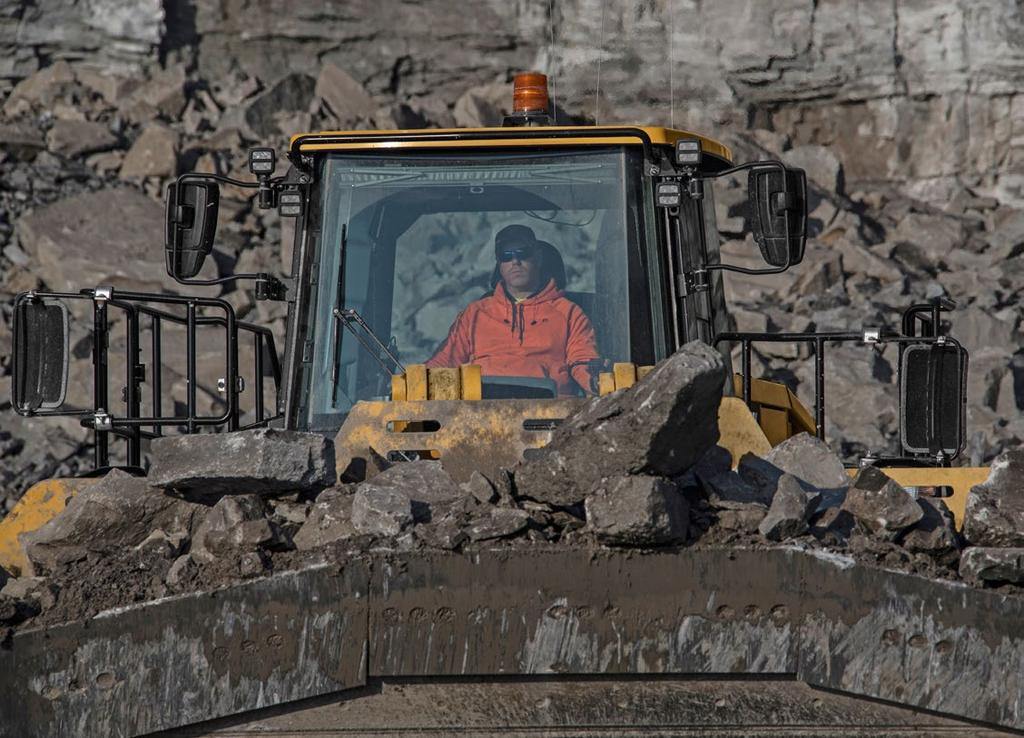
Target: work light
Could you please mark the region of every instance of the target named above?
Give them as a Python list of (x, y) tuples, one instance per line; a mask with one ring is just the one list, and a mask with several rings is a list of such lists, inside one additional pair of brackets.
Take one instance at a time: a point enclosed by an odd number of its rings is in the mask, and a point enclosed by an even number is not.
[(280, 192), (278, 205), (279, 215), (283, 217), (295, 217), (300, 215), (302, 210), (302, 199), (300, 191), (290, 190)]
[(254, 148), (249, 150), (249, 159), (248, 163), (250, 172), (256, 175), (269, 175), (273, 174), (276, 164), (276, 158), (275, 151), (270, 148)]
[(681, 139), (676, 141), (675, 153), (676, 163), (681, 166), (696, 167), (700, 164), (702, 155), (701, 142), (696, 139)]

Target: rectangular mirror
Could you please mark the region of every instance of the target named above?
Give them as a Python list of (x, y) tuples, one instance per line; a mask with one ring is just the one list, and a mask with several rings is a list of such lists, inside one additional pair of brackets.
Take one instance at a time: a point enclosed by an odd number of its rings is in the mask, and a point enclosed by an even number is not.
[(934, 455), (940, 451), (954, 458), (963, 448), (965, 439), (967, 352), (960, 346), (947, 344), (924, 343), (907, 346), (902, 353), (900, 372), (900, 440), (905, 453)]
[(12, 402), (19, 413), (26, 414), (41, 410), (51, 410), (62, 406), (66, 395), (69, 360), (69, 321), (67, 307), (60, 302), (23, 296), (16, 301), (13, 318), (13, 331)]
[(806, 175), (803, 169), (789, 168), (776, 165), (752, 166), (748, 176), (748, 207), (753, 235), (760, 248), (763, 259), (773, 267), (794, 266), (802, 261), (806, 242), (807, 194)]
[(167, 188), (165, 200), (166, 212), (165, 253), (167, 273), (178, 279), (190, 279), (198, 274), (206, 258), (212, 251), (217, 224), (219, 201), (219, 186), (213, 182), (184, 181), (171, 183)]

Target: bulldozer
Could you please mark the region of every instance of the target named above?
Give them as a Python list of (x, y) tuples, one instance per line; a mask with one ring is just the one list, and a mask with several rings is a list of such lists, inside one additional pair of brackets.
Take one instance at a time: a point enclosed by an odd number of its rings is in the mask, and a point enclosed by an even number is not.
[[(239, 320), (229, 299), (135, 292), (101, 286), (70, 294), (34, 290), (18, 296), (14, 311), (13, 407), (24, 416), (74, 416), (94, 434), (95, 469), (126, 468), (143, 475), (146, 443), (167, 433), (230, 432), (265, 426), (321, 433), (335, 440), (338, 479), (357, 483), (387, 464), (438, 459), (455, 480), (506, 469), (545, 446), (557, 426), (592, 396), (626, 390), (686, 343), (701, 340), (740, 364), (719, 409), (720, 443), (737, 462), (803, 432), (825, 438), (828, 347), (838, 344), (895, 345), (899, 351), (899, 447), (850, 460), (851, 471), (870, 464), (920, 494), (942, 495), (960, 524), (968, 491), (990, 470), (956, 465), (965, 443), (967, 350), (944, 330), (951, 303), (939, 300), (909, 305), (898, 329), (866, 327), (846, 332), (760, 333), (730, 331), (725, 274), (774, 275), (801, 264), (808, 234), (805, 172), (771, 159), (737, 164), (726, 145), (694, 132), (641, 125), (552, 125), (544, 75), (517, 76), (512, 111), (499, 128), (308, 132), (291, 137), (283, 176), (273, 148), (249, 150), (250, 180), (192, 171), (168, 185), (164, 244), (167, 273), (183, 286), (252, 282), (257, 299), (287, 304), (287, 332), (280, 352), (269, 329)], [(690, 550), (683, 548), (639, 555), (611, 550), (489, 551), (371, 556), (342, 567), (318, 566), (228, 588), (121, 608), (82, 622), (18, 632), (0, 653), (5, 672), (18, 683), (0, 697), (6, 735), (380, 735), (386, 732), (577, 735), (959, 735), (1024, 729), (1017, 672), (1024, 648), (1018, 599), (858, 564), (851, 559), (801, 550)], [(585, 380), (567, 388), (541, 370), (524, 376), (477, 363), (436, 367), (430, 360), (464, 307), (497, 288), (493, 236), (508, 225), (528, 226), (545, 246), (548, 275), (591, 324), (600, 356), (587, 363)], [(215, 246), (221, 186), (253, 190), (256, 204), (295, 222), (291, 273), (198, 277)], [(0, 525), (0, 566), (17, 573), (26, 565), (19, 537), (55, 517), (82, 482), (49, 479), (30, 490)], [(809, 410), (786, 385), (752, 376), (752, 351), (764, 341), (808, 344), (815, 363), (815, 394)], [(715, 187), (726, 180), (745, 182), (752, 267), (724, 260), (716, 220)], [(70, 315), (91, 318), (92, 395), (88, 404), (68, 404)], [(223, 364), (212, 378), (201, 376), (197, 345), (211, 331), (223, 341)], [(180, 397), (163, 381), (164, 363), (173, 351), (184, 363)], [(214, 412), (203, 404), (202, 388), (213, 383), (220, 398)], [(114, 362), (110, 337), (116, 324), (124, 335)], [(184, 350), (166, 345), (169, 335), (183, 337)], [(124, 372), (118, 398), (111, 368)]]

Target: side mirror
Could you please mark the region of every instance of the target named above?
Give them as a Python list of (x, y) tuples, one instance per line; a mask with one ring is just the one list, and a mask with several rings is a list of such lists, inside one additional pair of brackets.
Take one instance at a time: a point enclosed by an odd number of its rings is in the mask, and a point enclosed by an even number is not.
[(69, 320), (67, 307), (59, 302), (21, 295), (16, 302), (13, 315), (13, 333), (12, 400), (15, 410), (22, 414), (30, 414), (38, 410), (50, 410), (58, 408), (63, 404), (66, 396), (69, 361)]
[(964, 447), (966, 418), (966, 386), (968, 354), (961, 346), (947, 343), (922, 343), (909, 345), (903, 351), (900, 370), (900, 441), (905, 453), (937, 455), (940, 451), (951, 458), (956, 457)]
[(213, 182), (184, 181), (171, 183), (167, 188), (165, 200), (166, 209), (165, 256), (167, 273), (177, 279), (190, 279), (198, 274), (207, 256), (211, 253), (216, 232), (219, 201), (219, 186)]
[(776, 164), (771, 166), (755, 166), (751, 168), (748, 177), (748, 208), (752, 221), (752, 231), (764, 260), (773, 267), (784, 267), (796, 265), (802, 261), (806, 244), (807, 194), (806, 176), (804, 170), (786, 167)]

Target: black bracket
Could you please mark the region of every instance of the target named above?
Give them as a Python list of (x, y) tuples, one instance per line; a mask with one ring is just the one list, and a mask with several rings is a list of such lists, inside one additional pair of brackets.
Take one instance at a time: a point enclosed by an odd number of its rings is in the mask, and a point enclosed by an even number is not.
[(708, 291), (709, 287), (708, 272), (704, 269), (699, 269), (694, 271), (681, 274), (677, 276), (677, 290), (680, 297), (685, 297), (691, 294)]
[(278, 301), (286, 300), (288, 289), (287, 285), (281, 280), (274, 276), (266, 273), (258, 273), (255, 285), (255, 297), (257, 300)]

